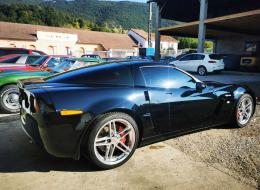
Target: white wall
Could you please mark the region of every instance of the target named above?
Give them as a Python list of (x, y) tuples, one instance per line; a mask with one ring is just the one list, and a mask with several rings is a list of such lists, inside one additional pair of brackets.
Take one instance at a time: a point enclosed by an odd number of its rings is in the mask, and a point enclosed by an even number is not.
[[(177, 42), (167, 41), (161, 41), (161, 51), (164, 51), (170, 49), (168, 48), (173, 48), (173, 52), (177, 53), (178, 51), (178, 44)], [(137, 45), (140, 47), (142, 47), (147, 48), (148, 46), (148, 41), (143, 38), (134, 32), (130, 30), (128, 33), (128, 35), (133, 37), (138, 43)], [(155, 41), (152, 41), (152, 47), (155, 48)]]

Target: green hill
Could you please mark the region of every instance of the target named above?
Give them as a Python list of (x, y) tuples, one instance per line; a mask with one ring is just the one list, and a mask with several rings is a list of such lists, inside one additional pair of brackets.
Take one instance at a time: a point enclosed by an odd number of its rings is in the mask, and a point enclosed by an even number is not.
[(75, 1), (57, 0), (53, 1), (48, 0), (43, 1), (39, 0), (0, 0), (0, 4), (15, 4), (20, 3), (27, 4), (31, 4), (39, 6), (50, 6), (55, 9), (60, 10), (71, 15), (88, 20), (99, 25), (108, 25), (108, 27), (117, 27), (121, 26), (125, 29), (136, 28), (147, 29), (147, 13), (146, 4), (142, 3), (124, 2), (113, 2), (93, 0), (73, 0)]

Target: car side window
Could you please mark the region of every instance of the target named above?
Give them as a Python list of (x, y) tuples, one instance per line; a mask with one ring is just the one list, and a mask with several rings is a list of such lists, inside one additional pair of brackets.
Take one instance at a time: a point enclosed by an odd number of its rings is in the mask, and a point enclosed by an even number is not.
[(205, 59), (205, 55), (199, 54), (194, 54), (194, 60), (204, 60)]
[(193, 55), (187, 55), (185, 56), (178, 61), (186, 61), (193, 60)]
[(171, 88), (175, 89), (176, 88), (196, 88), (196, 83), (193, 78), (186, 74), (174, 68), (170, 67), (163, 67), (158, 66), (154, 67), (142, 67), (140, 68), (144, 78), (145, 84), (147, 87), (162, 88), (168, 89)]

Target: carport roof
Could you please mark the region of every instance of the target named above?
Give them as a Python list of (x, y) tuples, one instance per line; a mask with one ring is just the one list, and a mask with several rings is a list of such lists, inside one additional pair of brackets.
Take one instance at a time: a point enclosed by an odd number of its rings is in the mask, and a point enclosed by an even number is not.
[[(165, 19), (169, 19), (178, 21), (187, 22), (195, 21), (199, 19), (199, 15), (200, 5), (199, 0), (151, 0), (156, 2), (160, 7), (161, 17)], [(260, 9), (260, 1), (258, 0), (208, 0), (208, 18), (220, 17), (221, 16), (245, 12), (257, 9)]]
[[(260, 35), (260, 9), (246, 12), (235, 14), (214, 18), (207, 19), (205, 22), (207, 26), (207, 32), (206, 37), (214, 39), (219, 38), (231, 36), (248, 35)], [(193, 37), (197, 37), (199, 21), (195, 21), (189, 23), (181, 24), (173, 26), (160, 28), (161, 34), (167, 35), (178, 36)]]

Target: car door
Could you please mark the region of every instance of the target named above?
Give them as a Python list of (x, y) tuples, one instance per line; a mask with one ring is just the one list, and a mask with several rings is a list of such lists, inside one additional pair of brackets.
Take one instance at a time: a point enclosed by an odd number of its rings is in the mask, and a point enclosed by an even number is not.
[(190, 64), (192, 59), (193, 59), (193, 55), (192, 54), (188, 54), (190, 55), (187, 55), (183, 57), (176, 62), (176, 64), (174, 63), (177, 67), (183, 70), (188, 71), (192, 71), (189, 69), (191, 69), (189, 65)]
[(190, 67), (189, 71), (193, 72), (197, 72), (199, 66), (204, 65), (204, 63), (205, 55), (201, 54), (193, 54), (192, 60), (189, 65)]
[(172, 78), (168, 79), (174, 82), (171, 82), (170, 90), (172, 95), (171, 106), (170, 105), (171, 111), (171, 123), (173, 131), (184, 131), (189, 130), (193, 128), (199, 128), (207, 126), (213, 115), (215, 109), (217, 105), (217, 96), (212, 93), (212, 89), (205, 87), (204, 89), (198, 90), (197, 85), (198, 80), (187, 74), (173, 67), (169, 72), (171, 77)]
[[(145, 87), (144, 93), (145, 99), (149, 101), (150, 102), (144, 105), (145, 109), (151, 116), (153, 122), (154, 128), (155, 131), (160, 133), (167, 132), (171, 131), (171, 122), (170, 124), (171, 118), (170, 120), (171, 113), (170, 106), (170, 102), (172, 98), (171, 92), (167, 88), (168, 68), (170, 67), (164, 66), (142, 66), (144, 67), (140, 67), (140, 71), (145, 83)], [(162, 85), (164, 84), (165, 86)]]
[(207, 125), (214, 112), (216, 105), (216, 97), (210, 91), (210, 89), (206, 88), (199, 92), (196, 87), (197, 82), (194, 78), (187, 74), (175, 68), (171, 67), (142, 67), (141, 70), (143, 74), (147, 88), (149, 93), (150, 101), (149, 110), (156, 129), (163, 132), (168, 131), (185, 131), (189, 130), (193, 128), (200, 128)]

